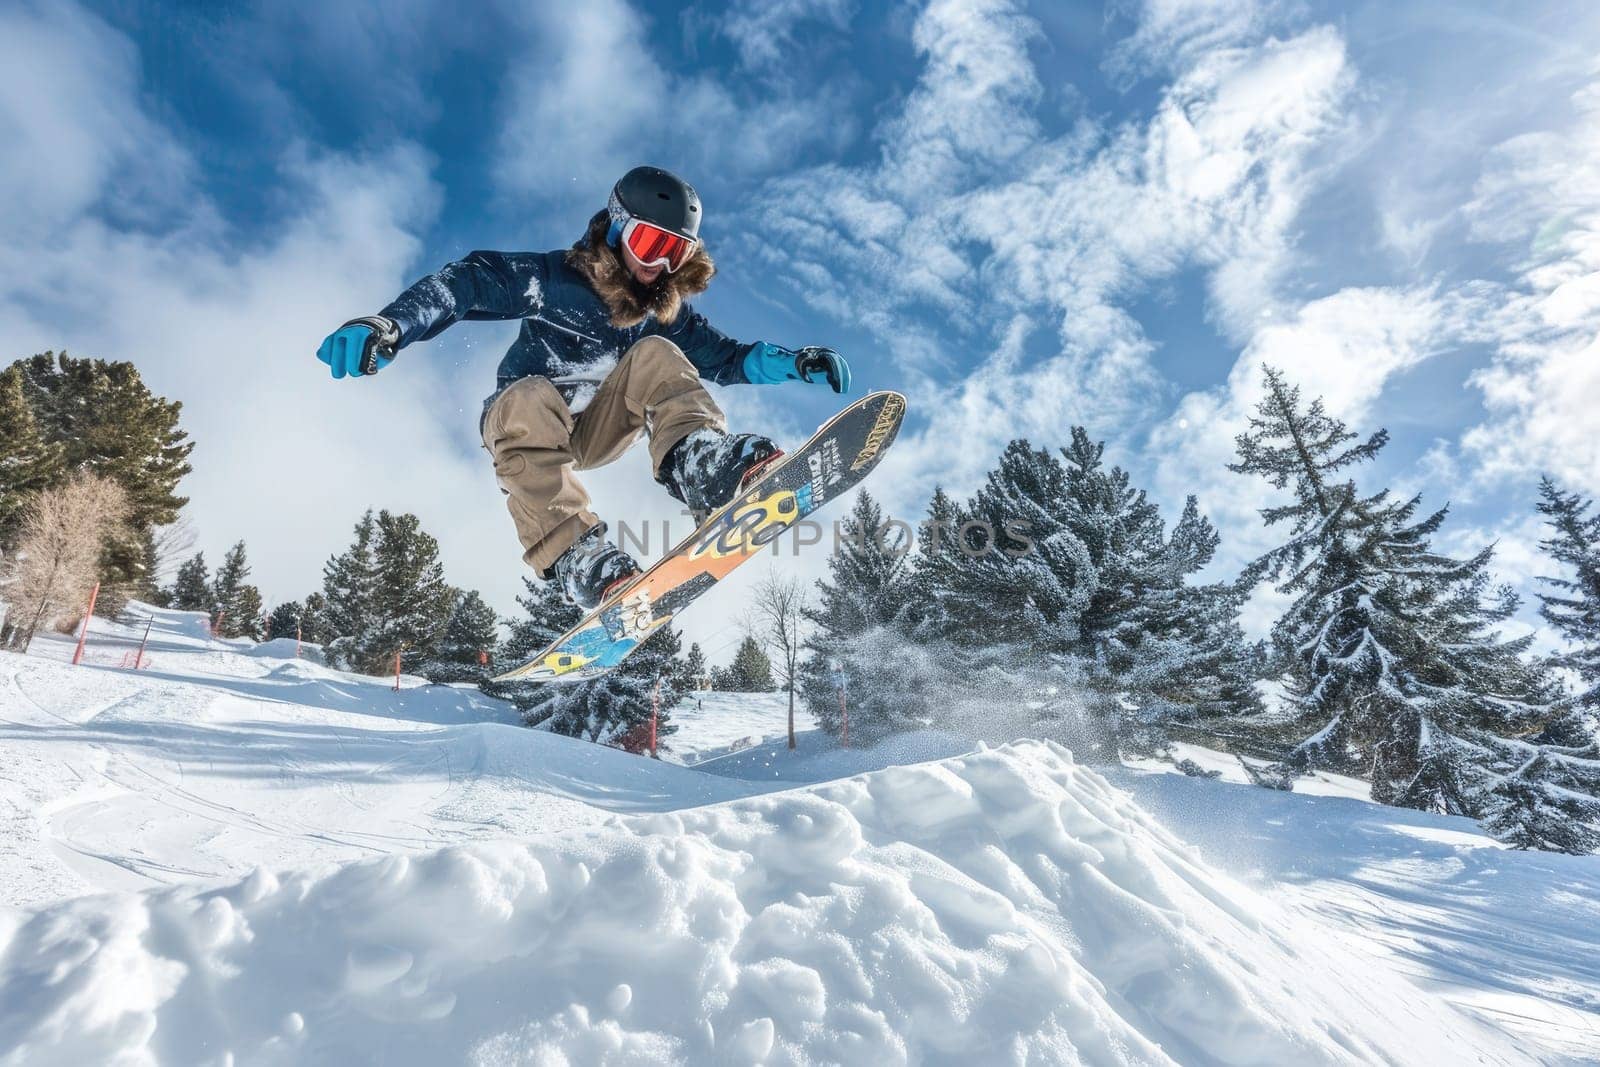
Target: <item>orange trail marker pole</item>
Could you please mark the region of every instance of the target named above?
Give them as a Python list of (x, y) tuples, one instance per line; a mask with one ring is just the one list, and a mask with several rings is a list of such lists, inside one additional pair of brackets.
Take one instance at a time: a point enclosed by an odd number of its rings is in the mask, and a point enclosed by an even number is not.
[(650, 728), (650, 754), (652, 758), (657, 758), (657, 724), (660, 702), (660, 692), (661, 678), (658, 674), (654, 688), (652, 702), (652, 714)]
[(96, 582), (91, 591), (88, 602), (82, 628), (79, 635), (72, 661), (72, 665), (78, 665), (81, 661), (84, 650), (87, 633), (92, 617), (100, 583)]

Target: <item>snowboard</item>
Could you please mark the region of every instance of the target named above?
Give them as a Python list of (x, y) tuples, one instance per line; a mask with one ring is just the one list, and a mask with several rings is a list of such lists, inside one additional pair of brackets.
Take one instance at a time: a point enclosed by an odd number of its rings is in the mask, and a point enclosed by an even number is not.
[(533, 658), (493, 679), (498, 682), (570, 682), (592, 680), (619, 666), (636, 647), (726, 576), (798, 522), (860, 483), (875, 467), (897, 435), (907, 405), (903, 394), (880, 390), (848, 406), (823, 425), (803, 446), (770, 462), (736, 498), (711, 514), (694, 532)]

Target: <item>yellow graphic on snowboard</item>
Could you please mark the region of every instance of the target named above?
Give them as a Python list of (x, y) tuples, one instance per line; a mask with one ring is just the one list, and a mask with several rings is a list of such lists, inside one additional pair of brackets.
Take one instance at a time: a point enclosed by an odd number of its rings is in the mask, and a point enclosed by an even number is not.
[(552, 652), (527, 671), (525, 677), (531, 680), (553, 679), (581, 669), (591, 662), (591, 657), (562, 652)]
[(781, 489), (755, 501), (737, 505), (726, 512), (718, 522), (703, 532), (686, 553), (687, 559), (719, 558), (735, 554), (747, 554), (767, 544), (790, 526), (800, 511), (794, 490)]

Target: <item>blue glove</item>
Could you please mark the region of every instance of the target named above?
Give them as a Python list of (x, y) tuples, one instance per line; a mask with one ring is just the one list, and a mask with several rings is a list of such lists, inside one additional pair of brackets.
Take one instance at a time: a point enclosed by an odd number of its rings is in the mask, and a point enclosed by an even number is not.
[(766, 342), (757, 342), (746, 356), (743, 365), (746, 378), (753, 384), (776, 384), (792, 379), (818, 384), (824, 381), (838, 394), (849, 392), (851, 378), (849, 365), (841, 355), (831, 348), (811, 346), (794, 351)]
[(317, 358), (329, 366), (334, 379), (375, 374), (393, 361), (400, 334), (398, 327), (393, 321), (379, 316), (374, 316), (350, 321), (326, 338), (318, 349)]

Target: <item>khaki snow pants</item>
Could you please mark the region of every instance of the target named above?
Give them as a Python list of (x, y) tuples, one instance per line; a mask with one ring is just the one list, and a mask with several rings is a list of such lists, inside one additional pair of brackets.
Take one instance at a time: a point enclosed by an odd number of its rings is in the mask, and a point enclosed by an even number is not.
[(514, 381), (499, 393), (484, 416), (481, 440), (493, 457), (496, 475), (524, 550), (524, 560), (544, 579), (557, 558), (600, 521), (589, 509), (590, 498), (573, 472), (601, 467), (619, 458), (642, 434), (647, 432), (653, 473), (658, 472), (666, 453), (692, 431), (703, 428), (726, 429), (724, 416), (703, 385), (698, 372), (675, 343), (659, 337), (645, 337), (630, 348), (599, 386), (591, 402), (575, 417), (549, 379), (534, 375)]

